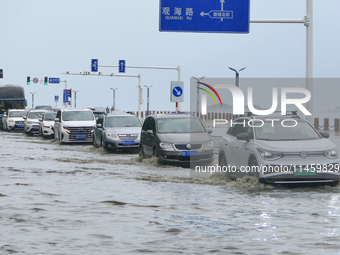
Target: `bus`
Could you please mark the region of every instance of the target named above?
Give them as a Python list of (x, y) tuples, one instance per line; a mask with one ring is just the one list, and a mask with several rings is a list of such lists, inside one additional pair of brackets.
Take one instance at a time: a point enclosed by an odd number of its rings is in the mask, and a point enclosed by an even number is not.
[(24, 109), (27, 105), (27, 100), (25, 99), (25, 95), (24, 88), (18, 85), (10, 84), (6, 84), (4, 85), (0, 85), (0, 124), (2, 120), (1, 120), (3, 113), (9, 109)]

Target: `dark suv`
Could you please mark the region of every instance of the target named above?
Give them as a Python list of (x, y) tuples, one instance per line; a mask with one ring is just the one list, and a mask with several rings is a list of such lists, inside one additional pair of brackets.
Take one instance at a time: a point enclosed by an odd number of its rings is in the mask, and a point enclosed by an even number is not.
[(160, 162), (176, 162), (180, 163), (203, 162), (211, 162), (214, 157), (214, 149), (213, 142), (210, 136), (211, 131), (206, 130), (199, 118), (193, 116), (181, 114), (171, 114), (167, 115), (151, 115), (146, 118), (143, 124), (141, 132), (140, 151), (140, 156), (156, 156)]

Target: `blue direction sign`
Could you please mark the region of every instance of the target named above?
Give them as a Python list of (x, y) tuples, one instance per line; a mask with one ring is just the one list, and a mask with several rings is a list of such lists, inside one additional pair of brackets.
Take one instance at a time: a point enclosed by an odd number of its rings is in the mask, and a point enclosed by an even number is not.
[(119, 73), (125, 73), (125, 60), (119, 60)]
[(49, 83), (53, 83), (58, 84), (60, 83), (60, 78), (49, 78)]
[(180, 97), (181, 96), (183, 92), (181, 87), (177, 86), (173, 88), (173, 95), (176, 97)]
[(98, 59), (91, 59), (91, 72), (98, 72)]
[(57, 95), (55, 95), (55, 102), (58, 102), (59, 98), (59, 96)]
[(187, 32), (205, 32), (228, 33), (249, 33), (250, 0), (211, 0), (207, 1), (203, 0), (160, 0), (160, 31)]
[(63, 103), (68, 103), (69, 100), (68, 95), (68, 89), (64, 89), (63, 92)]

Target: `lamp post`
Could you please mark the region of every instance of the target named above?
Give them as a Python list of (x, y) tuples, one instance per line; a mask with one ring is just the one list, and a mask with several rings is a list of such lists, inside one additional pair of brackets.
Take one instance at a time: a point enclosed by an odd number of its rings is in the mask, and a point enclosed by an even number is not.
[(75, 91), (73, 91), (74, 93), (74, 108), (76, 108), (76, 95), (79, 90)]
[(199, 92), (199, 88), (200, 80), (204, 79), (205, 77), (198, 78), (194, 77), (192, 77), (192, 78), (196, 79), (197, 83), (197, 94), (196, 98), (197, 102), (195, 103), (197, 103), (196, 108), (196, 116), (199, 117), (200, 115), (200, 106), (199, 108), (200, 103)]
[(236, 86), (239, 87), (239, 72), (247, 68), (245, 67), (239, 70), (238, 71), (230, 67), (229, 68), (229, 69), (234, 71), (236, 74)]
[(148, 86), (144, 85), (147, 89), (147, 117), (149, 114), (149, 88), (150, 88), (154, 85)]
[(110, 88), (113, 92), (113, 104), (112, 111), (115, 111), (115, 91), (119, 88), (112, 89), (114, 88)]
[(37, 92), (31, 93), (33, 92), (29, 92), (32, 94), (32, 109), (34, 109), (34, 94)]

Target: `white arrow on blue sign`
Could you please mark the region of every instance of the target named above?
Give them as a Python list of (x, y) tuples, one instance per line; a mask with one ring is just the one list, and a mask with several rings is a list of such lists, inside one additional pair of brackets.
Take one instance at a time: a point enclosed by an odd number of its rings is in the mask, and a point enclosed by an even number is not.
[(119, 73), (125, 73), (125, 60), (119, 60)]

